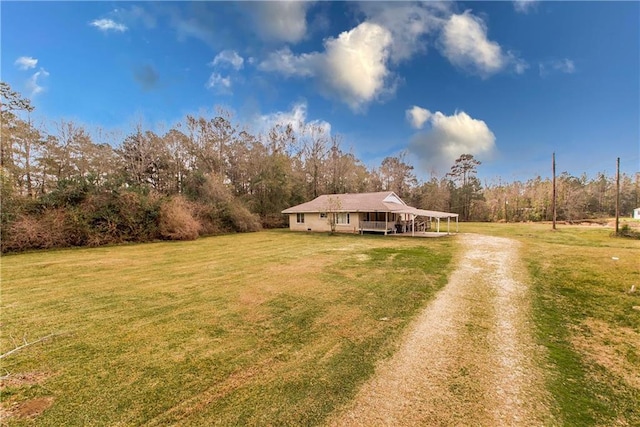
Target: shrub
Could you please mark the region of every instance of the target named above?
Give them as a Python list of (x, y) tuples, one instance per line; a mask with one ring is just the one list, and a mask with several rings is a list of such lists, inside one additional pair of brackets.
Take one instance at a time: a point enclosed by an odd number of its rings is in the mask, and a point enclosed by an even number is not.
[(237, 198), (233, 195), (231, 191), (222, 181), (220, 177), (213, 175), (208, 175), (202, 187), (201, 192), (201, 202), (207, 205), (210, 209), (203, 209), (201, 213), (205, 213), (206, 217), (205, 221), (210, 223), (211, 228), (219, 228), (223, 231), (231, 231), (240, 232), (257, 231), (261, 229), (260, 222), (258, 216), (250, 212), (248, 208)]
[(288, 216), (283, 214), (266, 214), (262, 219), (261, 223), (263, 228), (271, 229), (276, 228), (284, 228), (288, 227)]
[(58, 182), (55, 189), (42, 197), (42, 203), (48, 206), (56, 207), (71, 206), (79, 205), (83, 201), (91, 194), (96, 191), (95, 185), (84, 177), (72, 177), (74, 178), (63, 179)]
[(628, 224), (624, 224), (620, 228), (618, 232), (618, 236), (621, 237), (629, 238), (634, 239), (640, 239), (640, 232), (633, 230)]
[(120, 192), (105, 192), (88, 196), (77, 209), (78, 214), (74, 223), (78, 233), (84, 230), (86, 237), (86, 244), (93, 246), (115, 243), (155, 240), (160, 237), (158, 227), (160, 204), (160, 198), (154, 193), (147, 194), (143, 192), (127, 190)]
[(224, 231), (215, 209), (212, 205), (208, 205), (201, 203), (194, 203), (193, 208), (193, 216), (197, 219), (201, 226), (200, 233), (202, 235), (213, 235), (222, 233)]
[(66, 227), (66, 212), (62, 209), (48, 209), (40, 216), (30, 215), (21, 215), (9, 225), (7, 232), (3, 240), (3, 251), (21, 251), (33, 249), (43, 249), (68, 246)]
[(222, 218), (231, 226), (232, 231), (239, 232), (246, 232), (257, 231), (261, 229), (261, 225), (258, 216), (252, 213), (237, 199), (232, 199), (227, 205), (224, 211), (226, 215)]
[(119, 214), (119, 226), (122, 231), (123, 235), (125, 241), (147, 241), (156, 239), (159, 235), (158, 230), (158, 223), (160, 203), (160, 197), (155, 193), (151, 193), (147, 195), (131, 191), (127, 191), (117, 196), (114, 201), (114, 207)]
[(168, 200), (160, 206), (159, 221), (159, 233), (162, 238), (172, 240), (196, 240), (202, 227), (198, 220), (193, 217), (193, 206), (181, 196), (177, 196)]
[(71, 207), (65, 209), (65, 216), (64, 227), (65, 237), (64, 246), (83, 246), (88, 244), (91, 233), (90, 219), (85, 211), (80, 207)]
[(88, 218), (89, 224), (89, 229), (87, 243), (90, 246), (98, 246), (108, 244), (120, 243), (126, 240), (126, 232), (121, 220), (121, 213), (117, 200), (118, 194), (103, 193), (90, 196), (83, 204), (81, 208)]

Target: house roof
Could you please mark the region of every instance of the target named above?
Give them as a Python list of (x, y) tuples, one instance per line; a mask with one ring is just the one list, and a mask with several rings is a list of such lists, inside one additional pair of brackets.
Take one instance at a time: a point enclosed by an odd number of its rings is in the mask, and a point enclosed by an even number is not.
[(335, 194), (322, 195), (310, 201), (281, 211), (285, 214), (302, 213), (337, 212), (389, 212), (413, 214), (417, 216), (427, 216), (437, 218), (457, 217), (457, 214), (442, 212), (422, 210), (409, 206), (392, 191), (384, 192)]
[(394, 192), (387, 191), (388, 192), (334, 194), (322, 195), (310, 201), (287, 209), (281, 212), (286, 214), (293, 213), (337, 212), (392, 212), (407, 206)]

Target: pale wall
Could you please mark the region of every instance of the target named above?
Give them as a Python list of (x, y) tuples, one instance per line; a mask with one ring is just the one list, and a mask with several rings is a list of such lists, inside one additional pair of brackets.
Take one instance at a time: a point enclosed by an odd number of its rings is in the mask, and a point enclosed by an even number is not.
[[(324, 232), (331, 232), (331, 227), (327, 218), (320, 218), (320, 213), (305, 213), (304, 223), (300, 224), (296, 222), (297, 218), (297, 214), (289, 214), (290, 229), (296, 231), (305, 231)], [(350, 213), (350, 224), (336, 224), (336, 232), (353, 233), (359, 233), (359, 213)]]

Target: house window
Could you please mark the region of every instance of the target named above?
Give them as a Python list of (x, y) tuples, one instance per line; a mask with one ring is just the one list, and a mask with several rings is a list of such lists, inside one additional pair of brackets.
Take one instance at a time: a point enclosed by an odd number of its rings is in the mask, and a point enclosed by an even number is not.
[(302, 224), (304, 223), (304, 213), (297, 213), (297, 223)]
[(322, 212), (319, 214), (320, 218), (321, 219), (325, 219), (327, 218), (327, 214), (326, 212)]
[(336, 224), (349, 224), (350, 222), (350, 217), (349, 213), (337, 213), (336, 216)]

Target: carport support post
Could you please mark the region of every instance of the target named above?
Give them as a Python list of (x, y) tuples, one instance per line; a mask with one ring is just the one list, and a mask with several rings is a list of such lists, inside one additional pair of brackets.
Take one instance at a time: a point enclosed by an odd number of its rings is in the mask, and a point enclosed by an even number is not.
[(440, 217), (436, 218), (437, 222), (437, 231), (439, 234), (440, 230), (440, 218), (438, 218)]
[(450, 234), (450, 217), (447, 217), (447, 234)]
[(459, 232), (458, 223), (458, 216), (454, 217), (456, 218), (456, 230), (457, 234)]

